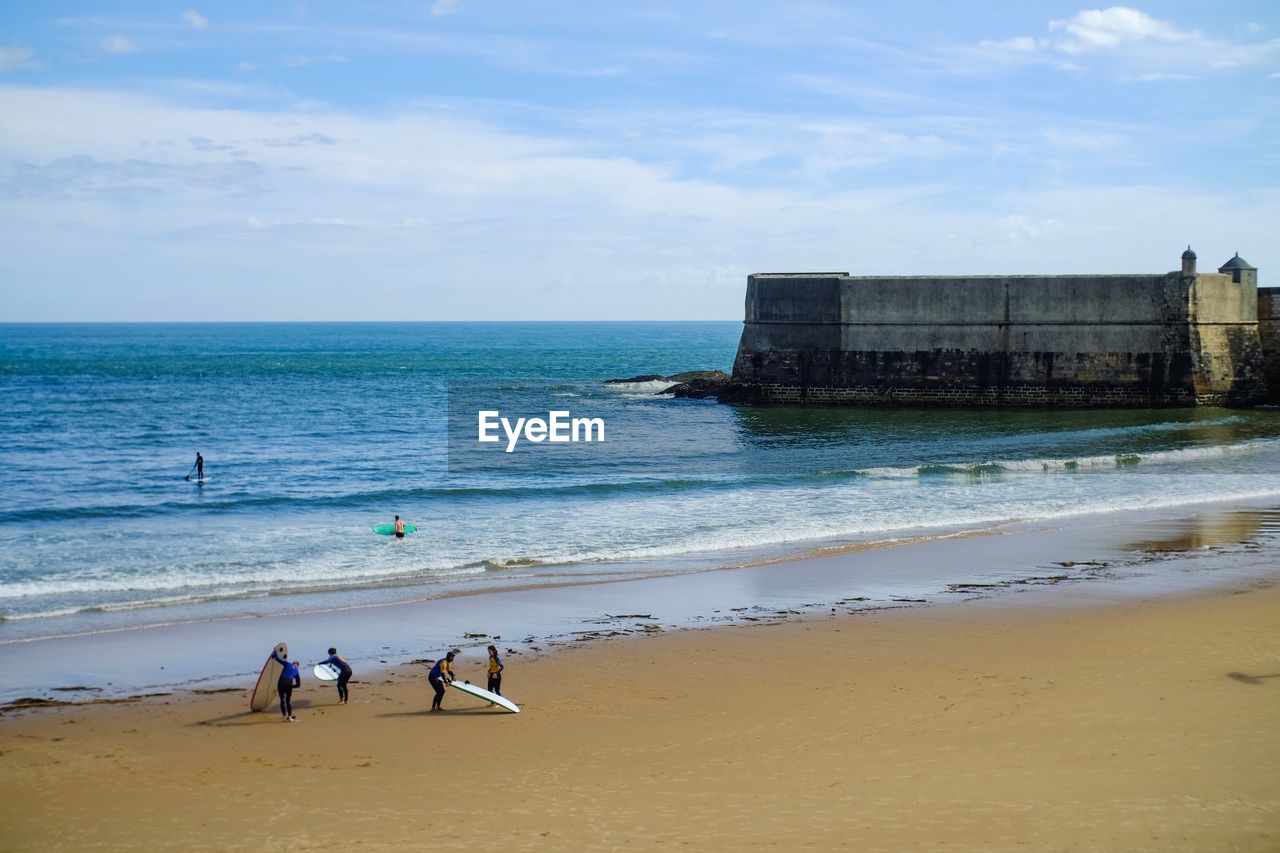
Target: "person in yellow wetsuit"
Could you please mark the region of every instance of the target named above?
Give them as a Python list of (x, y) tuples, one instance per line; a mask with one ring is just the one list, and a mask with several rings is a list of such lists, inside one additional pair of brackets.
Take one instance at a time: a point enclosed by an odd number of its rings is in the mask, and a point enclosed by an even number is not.
[(491, 692), (501, 696), (501, 689), (502, 673), (505, 667), (501, 659), (499, 658), (497, 648), (493, 645), (488, 645), (488, 652), (489, 656), (488, 665), (488, 674), (487, 689)]

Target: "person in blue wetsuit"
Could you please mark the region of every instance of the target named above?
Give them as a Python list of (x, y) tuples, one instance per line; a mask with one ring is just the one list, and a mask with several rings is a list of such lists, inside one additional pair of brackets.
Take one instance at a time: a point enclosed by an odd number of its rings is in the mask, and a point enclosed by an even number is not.
[(277, 686), (280, 702), (280, 707), (283, 721), (288, 722), (296, 721), (296, 717), (293, 715), (291, 699), (293, 689), (300, 688), (300, 673), (298, 661), (290, 662), (276, 651), (272, 651), (272, 658), (283, 666), (283, 670), (279, 678)]
[(347, 685), (353, 673), (352, 668), (337, 652), (336, 648), (330, 647), (328, 651), (329, 656), (325, 662), (339, 668), (340, 674), (337, 683), (337, 687), (339, 698), (339, 705), (345, 705), (348, 701), (348, 692)]
[(432, 712), (442, 711), (441, 702), (445, 694), (445, 684), (452, 682), (454, 678), (452, 663), (456, 656), (461, 651), (457, 649), (452, 649), (442, 658), (437, 660), (428, 675), (428, 679), (435, 692), (431, 708)]

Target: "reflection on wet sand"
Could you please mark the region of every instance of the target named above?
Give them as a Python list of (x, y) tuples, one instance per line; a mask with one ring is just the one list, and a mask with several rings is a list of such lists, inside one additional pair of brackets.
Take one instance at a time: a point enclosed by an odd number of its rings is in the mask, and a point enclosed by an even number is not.
[(1165, 532), (1161, 537), (1131, 543), (1128, 547), (1132, 550), (1157, 553), (1180, 552), (1254, 542), (1263, 535), (1273, 535), (1280, 531), (1280, 508), (1265, 509), (1243, 509), (1220, 512), (1210, 512), (1184, 519), (1172, 520), (1158, 524), (1155, 529)]

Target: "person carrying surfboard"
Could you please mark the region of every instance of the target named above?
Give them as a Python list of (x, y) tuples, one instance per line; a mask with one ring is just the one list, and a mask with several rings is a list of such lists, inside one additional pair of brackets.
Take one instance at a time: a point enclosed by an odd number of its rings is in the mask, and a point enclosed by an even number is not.
[(394, 534), (397, 539), (403, 539), (405, 535), (405, 524), (399, 515), (395, 515), (394, 522)]
[(336, 648), (330, 647), (328, 651), (329, 656), (325, 662), (336, 667), (341, 671), (337, 680), (337, 687), (339, 698), (339, 705), (345, 705), (348, 701), (348, 693), (347, 684), (353, 673), (352, 668), (337, 652)]
[(460, 650), (452, 649), (442, 658), (437, 660), (428, 675), (428, 680), (435, 692), (431, 708), (431, 712), (442, 711), (441, 703), (445, 693), (445, 685), (452, 682), (455, 676), (453, 671), (452, 662)]
[(300, 673), (298, 661), (290, 662), (274, 650), (271, 657), (281, 664), (283, 668), (278, 680), (277, 688), (279, 696), (281, 713), (284, 722), (293, 722), (297, 719), (292, 712), (291, 694), (294, 688), (300, 688)]
[(488, 673), (487, 690), (501, 696), (501, 688), (502, 673), (505, 667), (501, 659), (499, 658), (497, 648), (493, 645), (488, 645), (488, 652), (489, 656), (488, 665)]

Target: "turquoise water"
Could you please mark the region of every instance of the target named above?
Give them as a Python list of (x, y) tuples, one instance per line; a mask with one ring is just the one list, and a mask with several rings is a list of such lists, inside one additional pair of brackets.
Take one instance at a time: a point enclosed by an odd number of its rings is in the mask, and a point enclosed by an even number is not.
[[(657, 397), (652, 386), (604, 385), (605, 378), (730, 366), (741, 325), (725, 323), (597, 323), (0, 325), (0, 640), (164, 621), (699, 569), (746, 562), (843, 542), (904, 538), (926, 532), (1102, 512), (1280, 495), (1280, 413), (1273, 410), (1167, 410), (1056, 412), (747, 408)], [(524, 445), (512, 454), (476, 443), (469, 427), (479, 407), (526, 416), (562, 409), (605, 421), (604, 444)], [(370, 532), (396, 513), (421, 528), (402, 543)], [(184, 480), (200, 450), (212, 481), (200, 488)]]

